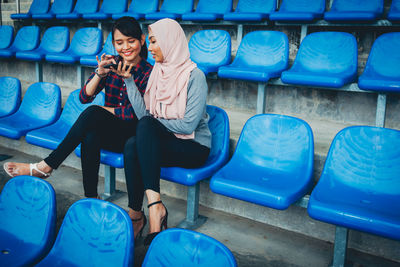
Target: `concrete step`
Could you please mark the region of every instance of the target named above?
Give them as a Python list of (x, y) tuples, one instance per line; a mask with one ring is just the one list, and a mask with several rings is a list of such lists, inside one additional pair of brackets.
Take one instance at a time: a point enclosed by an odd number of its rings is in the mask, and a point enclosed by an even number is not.
[[(4, 11), (13, 11), (13, 13), (16, 13), (17, 7), (15, 3), (2, 3), (1, 6), (1, 10)], [(21, 13), (23, 13), (28, 12), (29, 8), (30, 8), (31, 4), (30, 2), (21, 2), (20, 5), (20, 9)]]

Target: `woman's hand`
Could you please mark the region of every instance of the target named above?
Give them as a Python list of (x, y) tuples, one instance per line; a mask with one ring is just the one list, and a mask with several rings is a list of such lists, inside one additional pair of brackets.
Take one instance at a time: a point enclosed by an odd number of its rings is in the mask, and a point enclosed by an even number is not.
[(111, 70), (117, 74), (118, 75), (126, 79), (132, 77), (131, 71), (133, 66), (133, 64), (126, 64), (121, 61), (118, 63), (118, 67), (119, 68), (115, 69), (112, 67), (111, 66)]
[(108, 74), (111, 70), (103, 67), (106, 65), (111, 64), (116, 64), (116, 62), (113, 57), (112, 55), (106, 55), (104, 52), (101, 56), (100, 61), (98, 56), (96, 56), (96, 59), (98, 63), (97, 73), (101, 76), (104, 76)]

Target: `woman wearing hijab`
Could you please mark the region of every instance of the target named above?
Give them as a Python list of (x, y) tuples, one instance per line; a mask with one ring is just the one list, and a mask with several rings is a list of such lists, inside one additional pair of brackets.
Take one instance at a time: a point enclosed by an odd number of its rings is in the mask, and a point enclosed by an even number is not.
[(147, 221), (142, 208), (143, 198), (145, 193), (148, 201), (149, 217), (149, 233), (144, 242), (148, 246), (154, 237), (162, 230), (167, 228), (168, 212), (161, 200), (160, 191), (160, 177), (161, 167), (176, 166), (186, 168), (196, 168), (202, 166), (206, 161), (210, 151), (211, 143), (211, 135), (208, 125), (209, 116), (206, 112), (207, 85), (204, 73), (191, 61), (188, 45), (184, 31), (176, 21), (169, 19), (164, 19), (149, 25), (149, 50), (156, 61), (150, 76), (144, 97), (140, 96), (130, 73), (132, 66), (126, 65), (120, 67), (118, 71), (125, 81), (129, 98), (139, 122), (136, 129), (136, 136), (130, 138), (125, 145), (124, 156), (125, 172), (129, 203), (129, 214), (133, 222), (135, 232), (141, 235)]

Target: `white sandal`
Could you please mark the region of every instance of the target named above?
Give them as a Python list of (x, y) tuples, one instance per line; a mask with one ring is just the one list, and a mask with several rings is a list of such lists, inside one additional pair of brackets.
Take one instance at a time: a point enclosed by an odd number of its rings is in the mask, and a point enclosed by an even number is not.
[[(39, 163), (30, 163), (29, 166), (30, 171), (29, 175), (32, 176), (34, 176), (40, 178), (46, 178), (50, 177), (51, 173), (46, 173), (38, 169), (37, 164)], [(10, 162), (7, 162), (3, 164), (3, 168), (7, 174), (11, 177), (14, 177), (19, 175), (21, 175), (17, 173), (19, 172), (14, 173), (10, 173), (8, 170), (8, 163)], [(35, 175), (33, 175), (33, 171), (35, 171), (40, 174), (39, 176)]]

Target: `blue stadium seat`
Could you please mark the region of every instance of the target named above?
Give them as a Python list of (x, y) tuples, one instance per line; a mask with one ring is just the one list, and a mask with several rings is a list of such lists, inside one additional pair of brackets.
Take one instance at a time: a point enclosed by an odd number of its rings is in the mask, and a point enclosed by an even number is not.
[(56, 216), (57, 218), (55, 192), (51, 185), (47, 182), (39, 178), (28, 176), (18, 176), (8, 181), (4, 187), (0, 195), (0, 252), (0, 266), (33, 266), (45, 256), (50, 250), (55, 238)]
[(219, 67), (230, 64), (231, 62), (231, 38), (228, 32), (221, 30), (203, 30), (195, 33), (191, 38), (189, 42), (189, 49), (192, 60), (197, 64), (198, 68), (202, 70), (206, 75), (211, 72), (217, 72)]
[(11, 14), (11, 19), (18, 20), (30, 19), (34, 14), (44, 14), (48, 12), (50, 7), (50, 0), (33, 0), (32, 2), (29, 10), (28, 13), (19, 13)]
[(73, 0), (54, 0), (54, 1), (49, 11), (50, 12), (38, 14), (32, 14), (32, 19), (43, 20), (48, 20), (56, 18), (56, 15), (59, 14), (71, 13), (73, 9), (75, 1)]
[(134, 238), (132, 222), (128, 215), (123, 209), (112, 203), (96, 199), (88, 199), (90, 198), (77, 201), (70, 207), (65, 216), (54, 245), (50, 252), (37, 266), (89, 266), (106, 267), (113, 266), (118, 267), (133, 266), (134, 252)]
[(393, 32), (391, 33), (385, 33), (376, 39), (373, 45), (366, 64), (363, 74), (359, 77), (358, 82), (360, 89), (367, 90), (389, 92), (400, 92), (400, 71), (398, 67), (400, 64), (400, 53), (399, 49), (400, 43), (400, 32)]
[(190, 230), (174, 228), (163, 231), (155, 237), (147, 252), (142, 267), (159, 266), (161, 262), (169, 266), (213, 266), (236, 267), (236, 262), (232, 253), (225, 245), (211, 237), (201, 233), (195, 232)]
[(213, 0), (199, 0), (195, 12), (186, 13), (182, 15), (182, 20), (197, 21), (214, 21), (220, 19), (222, 19), (224, 14), (232, 11), (232, 0), (221, 0), (217, 1)]
[(24, 60), (39, 61), (45, 58), (46, 55), (50, 53), (59, 53), (63, 52), (68, 48), (70, 39), (70, 35), (68, 27), (62, 26), (55, 26), (47, 29), (43, 36), (40, 44), (38, 48), (30, 51), (20, 51), (16, 52), (16, 58)]
[[(103, 48), (101, 52), (97, 54), (98, 57), (100, 58), (102, 54), (111, 55), (118, 55), (118, 53), (116, 51), (112, 42), (112, 32), (110, 32), (104, 44)], [(80, 64), (88, 66), (97, 66), (97, 64), (96, 55), (87, 55), (89, 56), (82, 56), (80, 59)]]
[(4, 25), (0, 26), (0, 50), (8, 48), (12, 43), (14, 39), (13, 27), (8, 25)]
[(69, 13), (64, 13), (56, 14), (56, 18), (60, 20), (73, 20), (80, 19), (82, 16), (84, 14), (97, 12), (99, 9), (99, 0), (77, 0), (73, 11)]
[(218, 71), (218, 76), (224, 78), (236, 79), (261, 82), (267, 82), (272, 78), (280, 76), (281, 72), (287, 68), (289, 57), (289, 49), (288, 38), (283, 32), (273, 31), (256, 31), (246, 34), (239, 46), (237, 54), (232, 64), (220, 67)]
[(57, 148), (60, 142), (64, 139), (68, 132), (79, 116), (84, 109), (91, 105), (104, 105), (104, 93), (98, 94), (92, 103), (86, 104), (82, 104), (79, 99), (80, 88), (70, 94), (66, 102), (61, 115), (59, 119), (55, 123), (43, 128), (38, 129), (28, 132), (25, 139), (29, 143), (35, 145), (53, 150)]
[[(149, 50), (148, 51), (148, 55), (147, 60), (150, 64), (154, 66), (155, 62), (155, 60)], [(146, 36), (146, 41), (147, 47), (149, 47), (149, 43), (148, 36)]]
[[(330, 147), (320, 179), (311, 194), (308, 206), (308, 212), (311, 218), (336, 225), (335, 252), (335, 257), (342, 258), (341, 261), (334, 258), (334, 262), (341, 263), (335, 266), (343, 266), (346, 251), (348, 228), (370, 233), (400, 241), (400, 131), (379, 127), (361, 126), (347, 127), (339, 132), (334, 139)], [(344, 234), (337, 234), (343, 232)]]
[(236, 8), (234, 12), (224, 14), (224, 20), (231, 21), (260, 21), (268, 18), (269, 14), (276, 9), (276, 0), (239, 0)]
[(82, 56), (92, 55), (96, 55), (100, 52), (103, 41), (103, 36), (101, 30), (97, 28), (91, 27), (82, 28), (77, 31), (73, 37), (70, 45), (68, 50), (64, 52), (60, 53), (50, 53), (45, 56), (46, 61), (64, 63), (73, 63), (78, 62)]
[(395, 22), (400, 21), (400, 0), (392, 0), (391, 6), (387, 16), (388, 20)]
[(16, 78), (12, 77), (0, 77), (0, 118), (11, 115), (17, 111), (20, 105), (21, 101), (21, 85), (20, 81)]
[(100, 9), (98, 12), (90, 13), (86, 13), (82, 15), (83, 19), (92, 20), (104, 20), (110, 18), (111, 18), (112, 14), (125, 12), (127, 8), (128, 0), (104, 0)]
[(383, 13), (384, 1), (382, 0), (334, 0), (330, 11), (324, 13), (324, 19), (331, 22), (340, 21), (348, 22), (355, 21), (367, 21), (371, 22), (381, 17)]
[(183, 14), (194, 11), (193, 10), (193, 6), (194, 6), (193, 0), (187, 0), (183, 1), (179, 0), (164, 0), (161, 7), (159, 12), (147, 13), (146, 12), (145, 19), (148, 20), (159, 20), (164, 18), (179, 19), (183, 16), (181, 15)]
[(322, 18), (325, 10), (325, 0), (283, 0), (280, 7), (278, 11), (271, 13), (269, 19), (272, 21), (296, 21), (309, 22), (318, 19)]
[(132, 1), (127, 12), (113, 14), (111, 18), (115, 20), (117, 19), (124, 16), (134, 17), (136, 20), (143, 19), (145, 18), (145, 14), (157, 12), (159, 4), (159, 0), (132, 0)]
[(0, 135), (3, 136), (14, 139), (18, 139), (29, 131), (49, 125), (56, 121), (59, 117), (61, 109), (61, 92), (59, 86), (55, 84), (43, 82), (31, 84), (27, 90), (24, 96), (20, 107), (17, 112), (9, 116), (0, 119)]
[(40, 39), (40, 34), (39, 27), (37, 26), (24, 26), (18, 31), (14, 40), (11, 46), (7, 48), (3, 49), (0, 49), (0, 58), (10, 58), (14, 57), (17, 51), (29, 51), (35, 49), (39, 45)]
[(312, 176), (313, 172), (314, 148), (313, 134), (309, 125), (300, 119), (283, 115), (269, 114), (255, 115), (247, 121), (242, 131), (234, 153), (230, 161), (211, 178), (210, 187), (213, 192), (234, 198), (281, 210), (286, 209), (292, 204), (302, 198), (311, 188), (313, 184)]
[(300, 45), (296, 58), (292, 67), (287, 71), (283, 72), (281, 78), (284, 83), (292, 84), (316, 86), (330, 87), (339, 88), (348, 83), (354, 82), (357, 77), (357, 43), (354, 36), (348, 33), (340, 32), (316, 32), (306, 36)]

